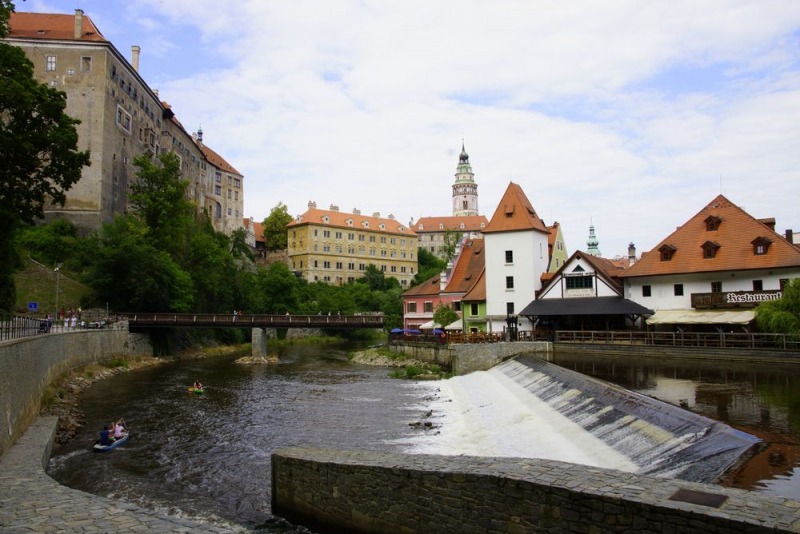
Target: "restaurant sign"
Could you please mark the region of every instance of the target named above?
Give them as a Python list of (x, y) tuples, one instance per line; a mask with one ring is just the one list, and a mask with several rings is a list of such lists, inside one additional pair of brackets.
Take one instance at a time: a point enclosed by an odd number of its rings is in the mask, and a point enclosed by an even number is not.
[(692, 307), (698, 309), (731, 308), (751, 308), (755, 307), (762, 302), (779, 300), (782, 296), (781, 290), (773, 290), (771, 291), (746, 291), (730, 292), (708, 293), (695, 293), (691, 295)]

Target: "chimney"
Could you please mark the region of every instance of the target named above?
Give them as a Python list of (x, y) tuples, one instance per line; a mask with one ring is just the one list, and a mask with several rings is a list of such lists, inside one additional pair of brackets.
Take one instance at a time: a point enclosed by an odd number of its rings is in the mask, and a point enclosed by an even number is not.
[(361, 211), (359, 209), (355, 208), (353, 210), (353, 214), (356, 215), (361, 215)]
[(785, 237), (787, 241), (791, 244), (793, 244), (793, 230), (791, 229), (787, 229), (785, 232)]
[(159, 96), (159, 91), (156, 89), (153, 90), (154, 95), (158, 98)]
[(132, 59), (131, 63), (134, 70), (138, 73), (139, 67), (139, 62), (140, 50), (141, 50), (140, 46), (134, 45), (131, 47), (132, 55)]
[(380, 218), (380, 212), (375, 212), (371, 215), (376, 218)]
[(74, 39), (81, 39), (83, 35), (83, 16), (84, 12), (80, 9), (75, 9), (74, 28)]
[(760, 222), (768, 227), (774, 232), (775, 230), (775, 225), (776, 223), (775, 218), (765, 218), (761, 219), (758, 219), (759, 221)]
[(632, 242), (629, 244), (628, 251), (628, 255), (629, 265), (633, 265), (636, 261), (636, 250), (635, 246)]
[(308, 204), (308, 209), (316, 209), (317, 205), (315, 201), (309, 201)]
[(389, 220), (394, 220), (394, 216), (393, 214), (389, 214), (388, 217)]
[(331, 204), (330, 207), (330, 211), (337, 212), (339, 211), (339, 207), (335, 205)]

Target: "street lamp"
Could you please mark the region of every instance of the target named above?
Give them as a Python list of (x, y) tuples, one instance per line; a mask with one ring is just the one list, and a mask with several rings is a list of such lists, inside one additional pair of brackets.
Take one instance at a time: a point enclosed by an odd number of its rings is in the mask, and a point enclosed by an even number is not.
[(54, 271), (56, 274), (56, 285), (55, 316), (54, 320), (58, 321), (57, 320), (59, 316), (59, 293), (60, 271), (61, 263), (58, 263)]

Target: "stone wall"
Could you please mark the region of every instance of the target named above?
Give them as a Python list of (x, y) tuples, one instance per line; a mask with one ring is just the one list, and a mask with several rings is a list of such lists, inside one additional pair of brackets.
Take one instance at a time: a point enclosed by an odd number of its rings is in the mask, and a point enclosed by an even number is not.
[(57, 334), (50, 334), (0, 343), (0, 456), (10, 447), (36, 418), (40, 408), (41, 397), (47, 385), (64, 372), (80, 366), (110, 358), (124, 356), (152, 355), (152, 349), (146, 334), (131, 334), (126, 329), (87, 330)]
[(389, 350), (398, 353), (404, 353), (417, 360), (446, 366), (456, 375), (462, 375), (477, 371), (486, 370), (514, 356), (524, 353), (547, 353), (552, 352), (552, 344), (548, 342), (516, 342), (437, 345), (429, 343), (424, 343), (402, 342), (404, 343), (392, 343), (388, 345)]
[(272, 456), (272, 512), (297, 522), (336, 531), (374, 533), (458, 532), (463, 534), (492, 532), (501, 533), (664, 533), (677, 534), (702, 532), (713, 533), (743, 532), (758, 533), (800, 532), (800, 503), (780, 497), (771, 497), (736, 489), (638, 475), (547, 460), (503, 458), (451, 457), (321, 449), (295, 448), (276, 451)]
[(598, 354), (647, 356), (684, 359), (696, 359), (706, 361), (715, 359), (726, 362), (739, 361), (765, 363), (800, 363), (800, 353), (785, 351), (772, 351), (761, 349), (730, 348), (694, 347), (679, 347), (667, 345), (662, 346), (638, 344), (566, 343), (562, 342), (553, 344), (554, 349), (560, 353), (565, 352), (584, 355), (588, 357)]

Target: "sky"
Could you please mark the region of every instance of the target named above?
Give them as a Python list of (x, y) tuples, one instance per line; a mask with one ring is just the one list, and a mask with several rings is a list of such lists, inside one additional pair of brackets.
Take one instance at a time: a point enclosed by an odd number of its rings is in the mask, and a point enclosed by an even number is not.
[(604, 257), (626, 255), (629, 242), (641, 253), (651, 249), (721, 193), (756, 218), (776, 217), (776, 231), (800, 228), (800, 2), (789, 0), (550, 1), (528, 0), (459, 1), (317, 0), (124, 0), (16, 0), (17, 10), (71, 14), (80, 7), (127, 59), (132, 45), (141, 45), (140, 73), (190, 131), (202, 127), (205, 142), (245, 176), (245, 215), (260, 221), (281, 201), (292, 215), (302, 215), (311, 199), (323, 210), (334, 203), (344, 211), (393, 215), (399, 221), (452, 214), (452, 186), (463, 138), (478, 185), (480, 213), (490, 219), (510, 181), (519, 184), (544, 222), (560, 221), (569, 253), (584, 249), (592, 222)]

